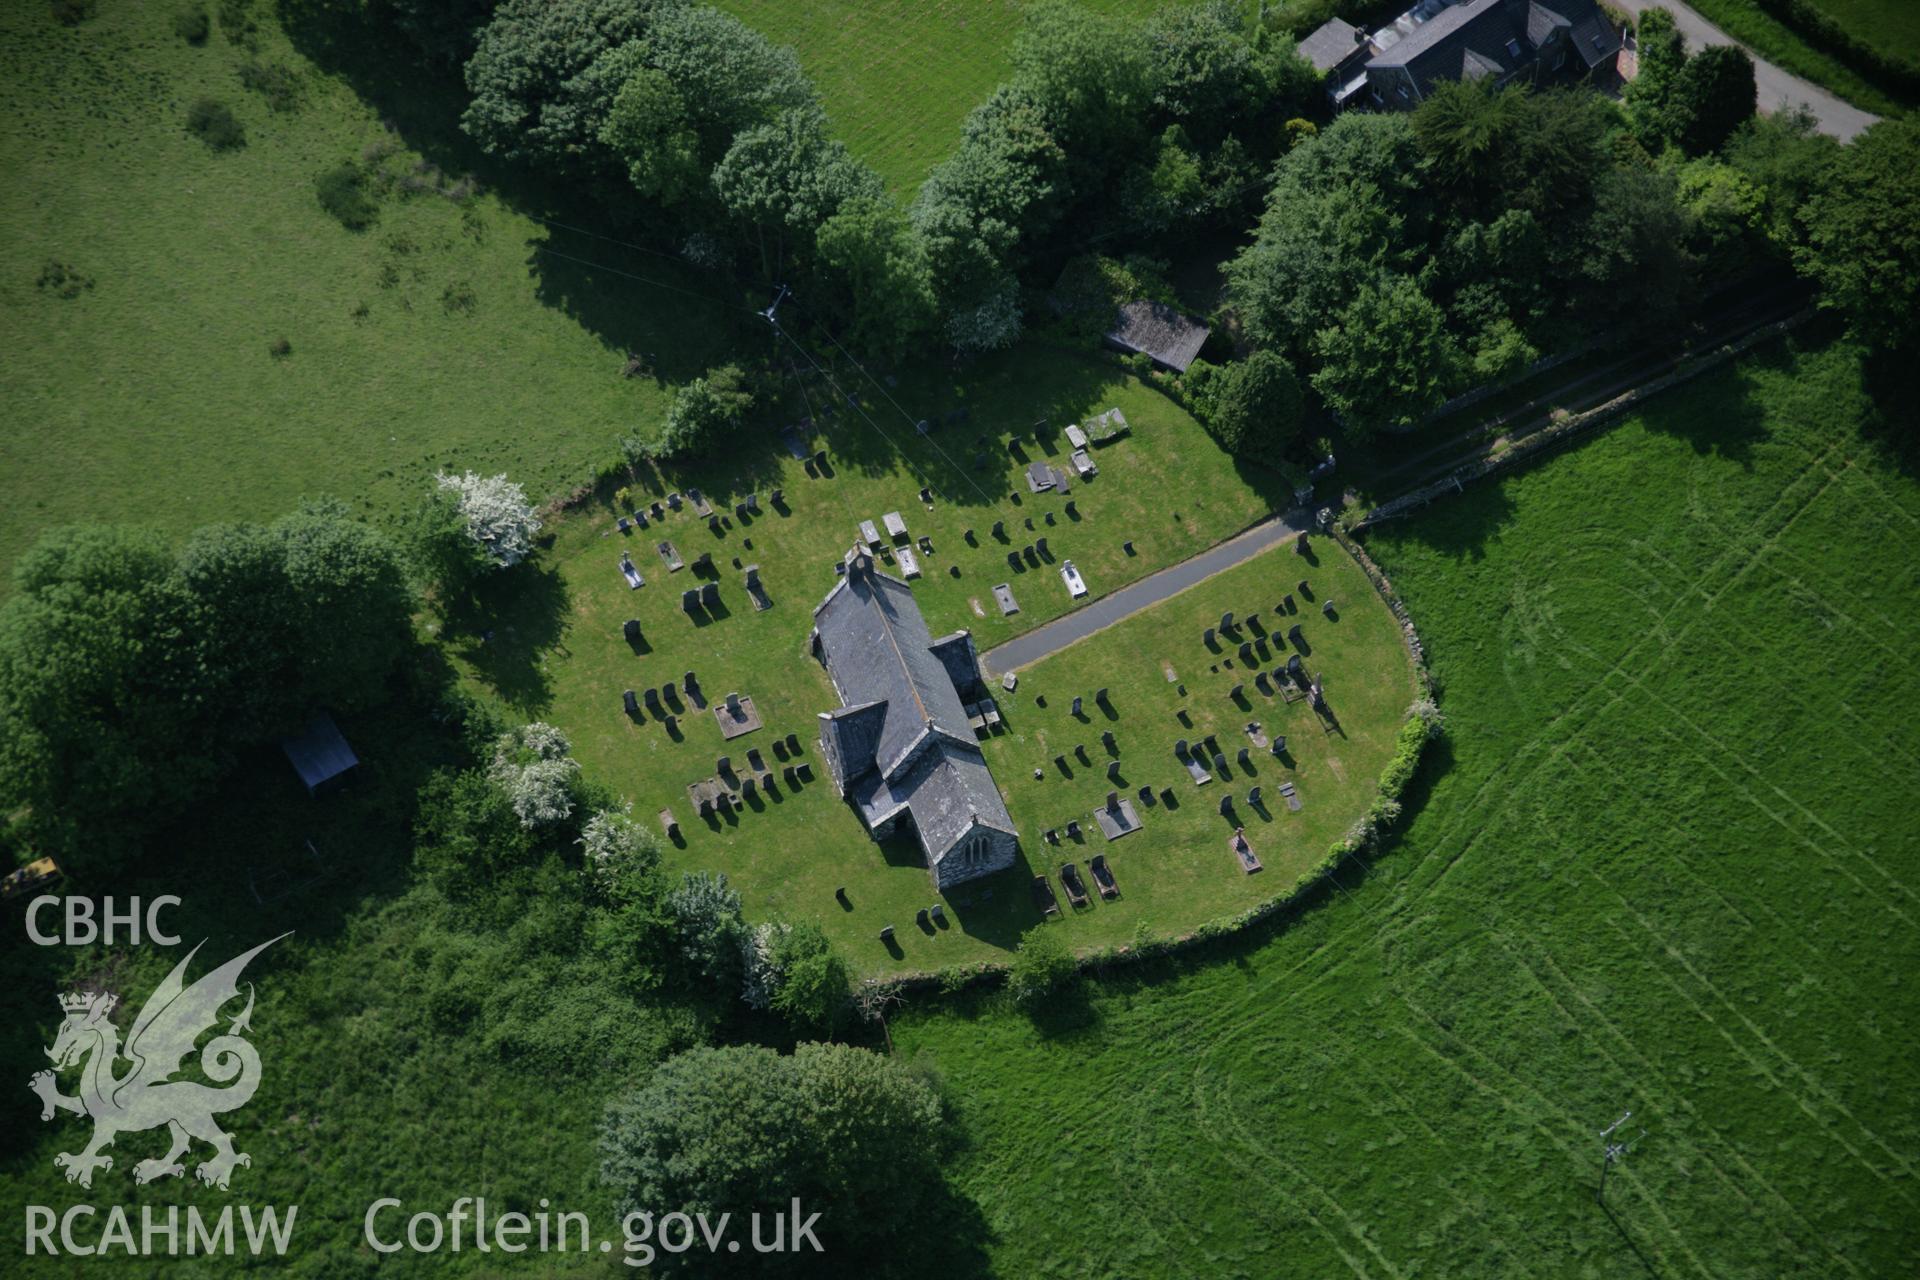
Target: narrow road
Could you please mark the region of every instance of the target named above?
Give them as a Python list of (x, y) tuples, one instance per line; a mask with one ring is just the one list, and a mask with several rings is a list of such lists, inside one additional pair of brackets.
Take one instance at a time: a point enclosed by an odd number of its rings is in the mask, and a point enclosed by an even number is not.
[(990, 678), (1028, 666), (1137, 613), (1162, 602), (1212, 576), (1233, 567), (1284, 541), (1306, 526), (1308, 518), (1302, 513), (1297, 514), (1300, 523), (1290, 523), (1286, 515), (1273, 514), (1245, 531), (1198, 554), (1115, 591), (1079, 609), (987, 651), (980, 661)]
[[(1751, 49), (1747, 50), (1754, 59), (1758, 109), (1766, 113), (1804, 104), (1812, 113), (1820, 130), (1847, 143), (1880, 118), (1765, 60)], [(1676, 0), (1616, 0), (1621, 7), (1637, 15), (1648, 8), (1663, 7), (1671, 12), (1690, 52), (1708, 45), (1733, 45), (1738, 43), (1699, 13)]]

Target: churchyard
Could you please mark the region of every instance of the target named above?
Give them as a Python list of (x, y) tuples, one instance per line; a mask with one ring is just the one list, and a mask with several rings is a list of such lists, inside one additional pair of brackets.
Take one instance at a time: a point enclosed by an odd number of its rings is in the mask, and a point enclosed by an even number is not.
[[(863, 968), (927, 969), (1001, 956), (1036, 919), (1030, 878), (1103, 850), (1046, 844), (1041, 832), (1076, 818), (1088, 832), (1110, 785), (1100, 727), (1070, 719), (1071, 697), (1109, 686), (1128, 796), (1154, 782), (1141, 833), (1114, 844), (1110, 857), (1122, 893), (1070, 925), (1075, 946), (1120, 943), (1142, 929), (1172, 934), (1279, 893), (1362, 809), (1410, 696), (1406, 660), (1390, 617), (1350, 561), (1325, 539), (1306, 560), (1281, 547), (1036, 666), (1010, 694), (991, 677), (1003, 724), (982, 746), (1020, 826), (1030, 868), (953, 898), (938, 937), (915, 928), (916, 913), (937, 901), (911, 836), (875, 846), (834, 790), (818, 754), (816, 716), (839, 703), (807, 644), (813, 613), (856, 537), (879, 543), (885, 573), (907, 577), (933, 635), (968, 628), (982, 653), (1077, 606), (1061, 570), (1072, 561), (1096, 597), (1203, 550), (1286, 503), (1292, 477), (1237, 465), (1179, 408), (1102, 360), (1033, 348), (981, 362), (963, 374), (862, 381), (857, 370), (795, 387), (792, 419), (771, 419), (759, 440), (725, 462), (641, 477), (556, 521), (543, 562), (486, 609), (456, 620), (443, 639), (472, 677), (525, 715), (560, 725), (589, 774), (613, 787), (657, 830), (666, 810), (678, 827), (668, 856), (677, 866), (726, 872), (755, 916), (817, 919)], [(1265, 668), (1286, 663), (1285, 627), (1303, 625), (1346, 737), (1322, 735), (1307, 704), (1261, 693), (1236, 653), (1248, 630), (1210, 651), (1201, 636), (1227, 610), (1263, 612)], [(1199, 788), (1172, 754), (1175, 740), (1212, 734), (1230, 759), (1232, 783)], [(1236, 870), (1217, 796), (1230, 790), (1269, 867), (1257, 877)], [(1292, 738), (1291, 770), (1260, 746), (1250, 774), (1236, 762), (1251, 720)], [(805, 429), (803, 411), (857, 385), (869, 394)], [(1272, 611), (1304, 575), (1316, 593), (1283, 622)], [(729, 693), (762, 727), (727, 738)], [(1260, 784), (1279, 828), (1270, 840), (1246, 793)], [(1083, 479), (1070, 462), (1083, 424), (1095, 474)], [(1065, 473), (1068, 488), (1029, 486), (1035, 463)], [(1118, 409), (1127, 431), (1099, 445), (1097, 420)], [(1274, 789), (1291, 776), (1307, 798), (1294, 814)], [(993, 588), (1005, 586), (1019, 611), (1003, 615)], [(699, 804), (724, 792), (728, 803), (703, 816)], [(1051, 757), (1065, 751), (1073, 777), (1063, 778)], [(1327, 597), (1339, 602), (1337, 623), (1319, 611)], [(1174, 787), (1179, 808), (1164, 807), (1160, 787)], [(890, 950), (876, 936), (888, 923), (897, 931)], [(1083, 768), (1074, 746), (1099, 756)], [(1242, 683), (1247, 708), (1227, 698)], [(924, 436), (912, 424), (940, 417)]]

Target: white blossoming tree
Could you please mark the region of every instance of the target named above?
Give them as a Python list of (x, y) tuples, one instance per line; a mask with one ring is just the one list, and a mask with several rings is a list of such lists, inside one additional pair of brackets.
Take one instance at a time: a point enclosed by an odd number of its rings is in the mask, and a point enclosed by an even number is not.
[(570, 742), (558, 728), (537, 721), (498, 738), (488, 776), (505, 794), (523, 826), (529, 829), (569, 817), (574, 805), (574, 783), (581, 767), (570, 755)]
[(597, 887), (604, 892), (611, 890), (624, 876), (648, 872), (659, 860), (659, 847), (653, 835), (635, 823), (628, 810), (603, 809), (595, 812), (587, 819), (578, 842), (582, 848), (585, 868)]
[(516, 565), (533, 552), (533, 541), (542, 526), (520, 485), (509, 480), (504, 473), (487, 478), (470, 471), (462, 475), (443, 474), (438, 477), (439, 488), (453, 495), (470, 537), (492, 563), (504, 568)]

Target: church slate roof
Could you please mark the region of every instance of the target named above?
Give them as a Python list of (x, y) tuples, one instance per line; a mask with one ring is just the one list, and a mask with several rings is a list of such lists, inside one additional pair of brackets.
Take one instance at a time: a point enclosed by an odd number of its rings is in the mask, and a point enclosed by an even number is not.
[(823, 737), (831, 736), (830, 753), (842, 791), (856, 804), (870, 829), (884, 824), (904, 810), (910, 813), (932, 866), (976, 824), (1011, 834), (1016, 830), (987, 767), (957, 691), (954, 665), (974, 660), (970, 639), (964, 631), (933, 641), (908, 584), (879, 571), (870, 557), (858, 548), (848, 561), (848, 572), (814, 611), (819, 654), (845, 705), (822, 716)]

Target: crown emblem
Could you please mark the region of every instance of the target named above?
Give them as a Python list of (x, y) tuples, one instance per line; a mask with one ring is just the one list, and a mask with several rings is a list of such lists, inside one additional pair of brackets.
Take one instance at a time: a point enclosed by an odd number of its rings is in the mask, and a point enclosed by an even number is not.
[(107, 993), (72, 992), (60, 996), (59, 1000), (63, 1011), (70, 1014), (90, 1012), (96, 1008), (102, 1014), (110, 1013), (117, 1002), (117, 997)]

